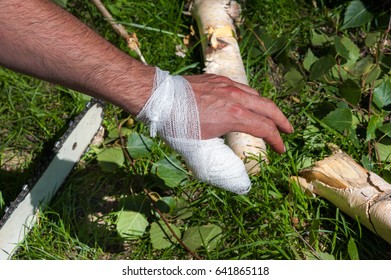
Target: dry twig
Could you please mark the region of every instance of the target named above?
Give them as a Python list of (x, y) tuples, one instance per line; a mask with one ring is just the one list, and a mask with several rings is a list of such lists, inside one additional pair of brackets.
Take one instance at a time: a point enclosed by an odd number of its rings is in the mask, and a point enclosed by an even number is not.
[(127, 43), (128, 47), (132, 50), (136, 52), (140, 59), (143, 64), (147, 65), (147, 63), (141, 52), (136, 34), (134, 33), (129, 34), (126, 29), (122, 25), (115, 21), (113, 17), (100, 0), (92, 0), (95, 5), (104, 17), (110, 24), (115, 31), (123, 38), (124, 38)]

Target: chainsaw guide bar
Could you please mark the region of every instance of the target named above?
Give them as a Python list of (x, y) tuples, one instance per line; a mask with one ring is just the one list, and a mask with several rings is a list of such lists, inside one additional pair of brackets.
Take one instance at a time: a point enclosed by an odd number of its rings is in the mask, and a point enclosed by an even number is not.
[(38, 211), (44, 208), (50, 201), (66, 178), (72, 170), (74, 166), (86, 152), (92, 140), (101, 126), (103, 118), (104, 106), (101, 101), (94, 99), (87, 104), (85, 109), (72, 121), (70, 122), (67, 130), (54, 145), (53, 151), (38, 167), (35, 175), (23, 186), (22, 190), (13, 202), (5, 209), (4, 214), (0, 219), (0, 259), (9, 259), (18, 247), (18, 244), (22, 241), (36, 222)]

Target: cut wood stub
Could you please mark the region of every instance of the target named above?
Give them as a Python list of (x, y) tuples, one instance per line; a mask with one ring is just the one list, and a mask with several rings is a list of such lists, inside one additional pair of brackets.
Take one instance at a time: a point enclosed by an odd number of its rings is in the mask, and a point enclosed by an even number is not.
[(300, 176), (293, 179), (305, 190), (325, 198), (353, 218), (358, 220), (359, 222), (391, 244), (391, 185), (379, 176), (367, 170), (361, 166), (345, 153), (339, 150), (334, 152), (332, 155), (318, 162), (311, 167), (300, 172)]
[[(226, 0), (193, 0), (192, 15), (196, 19), (201, 38), (204, 56), (205, 66), (204, 72), (228, 77), (232, 80), (243, 84), (248, 85), (248, 82), (236, 36), (234, 21), (240, 14), (240, 10), (236, 1)], [(267, 161), (266, 150), (266, 146), (263, 140), (244, 133), (233, 132), (226, 135), (225, 138), (227, 144), (234, 152), (238, 156), (243, 160), (247, 171), (252, 174), (259, 172), (259, 160)]]

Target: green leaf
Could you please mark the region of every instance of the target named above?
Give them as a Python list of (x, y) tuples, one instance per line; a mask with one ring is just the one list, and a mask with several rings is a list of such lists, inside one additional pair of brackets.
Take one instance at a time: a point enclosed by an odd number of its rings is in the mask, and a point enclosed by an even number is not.
[(311, 32), (311, 44), (314, 46), (321, 46), (326, 43), (334, 41), (333, 40), (333, 38), (322, 33), (320, 33), (320, 34), (316, 32), (312, 29)]
[(338, 54), (344, 58), (347, 59), (349, 59), (349, 51), (342, 43), (342, 38), (338, 36), (335, 36), (334, 39), (335, 44), (335, 48)]
[(367, 84), (370, 84), (378, 79), (379, 76), (381, 75), (382, 71), (379, 65), (375, 65), (369, 72), (365, 80), (366, 85)]
[(389, 137), (391, 137), (391, 122), (389, 122), (385, 124), (380, 127), (379, 130)]
[(119, 204), (121, 208), (125, 211), (132, 211), (140, 213), (146, 216), (147, 217), (152, 217), (152, 209), (150, 200), (146, 195), (142, 194), (138, 195), (130, 195), (122, 196), (119, 201)]
[(126, 211), (124, 210), (118, 213), (116, 227), (117, 231), (120, 236), (127, 239), (136, 239), (144, 234), (149, 223), (145, 217), (141, 213), (132, 211)]
[(154, 172), (159, 178), (163, 180), (168, 187), (173, 188), (179, 186), (186, 178), (187, 180), (187, 174), (180, 168), (181, 162), (173, 156), (172, 156), (167, 159), (165, 157), (154, 164), (155, 168)]
[(368, 75), (375, 66), (373, 63), (373, 57), (371, 56), (367, 56), (365, 57), (353, 65), (355, 66), (350, 68), (352, 68), (351, 71), (354, 76), (358, 78), (361, 78), (361, 76)]
[(361, 159), (361, 164), (362, 162), (363, 167), (370, 171), (372, 170), (374, 166), (372, 161), (371, 161), (367, 155), (363, 155)]
[(374, 115), (370, 117), (370, 122), (369, 120), (366, 134), (366, 141), (369, 141), (376, 138), (376, 130), (382, 126), (383, 122), (383, 118)]
[(389, 183), (391, 184), (391, 170), (384, 169), (381, 173), (383, 179)]
[(379, 142), (375, 144), (379, 158), (380, 161), (389, 162), (391, 162), (391, 143), (383, 143)]
[(111, 172), (117, 169), (122, 166), (123, 166), (125, 160), (123, 152), (121, 148), (119, 147), (113, 147), (105, 149), (97, 155), (97, 160), (103, 171)]
[(342, 28), (341, 26), (341, 30), (345, 30), (343, 29), (358, 27), (368, 23), (373, 19), (373, 15), (365, 6), (362, 1), (352, 1), (347, 8), (347, 9), (344, 16), (344, 22)]
[(331, 70), (331, 69), (336, 63), (336, 61), (332, 56), (328, 55), (320, 58), (312, 65), (310, 73), (310, 79), (312, 80), (316, 80), (320, 78)]
[(192, 227), (188, 228), (185, 232), (182, 240), (186, 245), (189, 249), (194, 251), (201, 247), (205, 247), (209, 251), (215, 249), (217, 245), (221, 238), (222, 230), (220, 227), (212, 224), (208, 224), (208, 225)]
[(360, 50), (354, 42), (349, 38), (344, 36), (344, 37), (335, 36), (334, 40), (335, 44), (335, 48), (338, 54), (344, 58), (348, 61), (350, 65), (355, 63), (358, 59), (360, 56)]
[(192, 208), (190, 203), (183, 199), (177, 198), (177, 202), (175, 209), (172, 214), (176, 219), (180, 220), (184, 220), (189, 218), (193, 216), (193, 208)]
[(379, 86), (374, 89), (373, 94), (373, 102), (377, 107), (382, 108), (383, 108), (391, 104), (391, 80), (387, 79), (382, 82)]
[(382, 56), (380, 56), (381, 64), (382, 68), (385, 68), (383, 69), (390, 72), (388, 72), (390, 75), (391, 71), (390, 73), (391, 67), (391, 55), (388, 55), (385, 53), (384, 52)]
[(347, 71), (350, 70), (347, 66), (346, 68), (345, 65), (337, 65), (338, 64), (334, 65), (331, 71), (331, 78), (335, 81), (340, 81), (340, 80), (344, 81), (348, 79), (352, 79), (355, 78), (351, 75), (351, 71)]
[(307, 53), (304, 59), (303, 64), (305, 70), (310, 71), (310, 69), (314, 62), (316, 62), (318, 59), (313, 53), (311, 49), (308, 49)]
[[(166, 249), (170, 247), (177, 242), (177, 240), (174, 236), (174, 235), (163, 221), (158, 221), (160, 222), (155, 222), (151, 224), (150, 233), (150, 237), (152, 245), (153, 248), (157, 250)], [(170, 227), (180, 239), (181, 236), (181, 231), (175, 225), (169, 224)]]
[(351, 260), (359, 260), (359, 255), (357, 247), (353, 238), (350, 238), (348, 242), (348, 252)]
[(304, 84), (303, 77), (299, 71), (292, 67), (284, 76), (285, 83), (284, 84), (287, 88), (291, 89), (295, 89), (303, 86)]
[(321, 260), (335, 260), (335, 257), (331, 254), (323, 252), (318, 252), (319, 257), (320, 255)]
[(370, 48), (374, 46), (378, 41), (381, 35), (380, 32), (370, 32), (372, 33), (368, 33), (366, 38), (365, 39), (365, 43), (366, 47)]
[[(302, 157), (304, 158), (296, 159), (297, 169), (300, 170), (307, 168), (313, 165), (313, 158), (311, 157)], [(313, 147), (312, 145), (311, 148)]]
[(108, 132), (107, 138), (108, 137), (110, 139), (116, 139), (120, 137), (120, 132), (122, 137), (130, 135), (132, 132), (132, 130), (128, 128), (123, 127), (122, 129), (121, 127), (121, 131), (119, 131), (117, 127), (116, 127), (112, 129)]
[[(314, 109), (313, 114), (319, 119), (321, 119), (328, 115), (328, 114), (336, 109), (335, 103), (325, 101), (318, 103)], [(311, 134), (314, 129), (312, 125), (308, 125), (304, 131), (308, 130), (308, 128), (310, 128)]]
[(354, 81), (350, 79), (349, 79), (345, 81), (339, 86), (339, 92), (340, 96), (344, 98), (345, 100), (351, 104), (356, 105), (360, 102), (362, 94), (362, 92), (360, 86)]
[(317, 259), (324, 260), (335, 260), (335, 257), (331, 254), (323, 252), (318, 251), (314, 252), (309, 250), (304, 250), (303, 252), (305, 256), (305, 259), (310, 260), (319, 260)]
[(161, 199), (157, 202), (158, 206), (162, 206), (158, 208), (161, 210), (164, 210), (165, 213), (170, 213), (174, 211), (176, 209), (177, 205), (177, 198), (172, 196), (167, 196), (159, 198)]
[(351, 111), (348, 109), (341, 108), (337, 108), (337, 109), (331, 112), (325, 117), (322, 120), (324, 123), (336, 130), (342, 133), (346, 130), (352, 127), (352, 121), (353, 119)]
[(126, 147), (131, 157), (135, 159), (143, 158), (148, 157), (151, 155), (151, 150), (154, 144), (155, 144), (153, 140), (150, 138), (136, 132), (134, 132), (128, 136), (127, 143), (127, 147)]

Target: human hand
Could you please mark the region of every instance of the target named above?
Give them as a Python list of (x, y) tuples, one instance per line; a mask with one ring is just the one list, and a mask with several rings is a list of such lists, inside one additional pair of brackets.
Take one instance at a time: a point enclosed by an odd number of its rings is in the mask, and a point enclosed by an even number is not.
[(198, 107), (201, 127), (201, 135), (202, 139), (208, 139), (218, 137), (230, 132), (240, 132), (247, 133), (260, 138), (270, 145), (272, 149), (279, 153), (285, 152), (285, 147), (279, 132), (288, 133), (293, 133), (293, 128), (286, 117), (270, 99), (260, 97), (257, 91), (243, 84), (237, 83), (226, 77), (210, 74), (184, 76), (190, 83), (193, 89)]
[(158, 134), (175, 150), (181, 155), (197, 179), (238, 194), (246, 194), (250, 189), (251, 183), (242, 160), (218, 137), (228, 132), (240, 132), (251, 133), (255, 136), (262, 137), (278, 152), (283, 153), (285, 149), (279, 131), (292, 132), (292, 127), (286, 118), (273, 102), (267, 99), (257, 96), (256, 91), (244, 85), (236, 83), (226, 78), (213, 75), (204, 75), (183, 77), (179, 76), (172, 76), (167, 72), (156, 68), (155, 80), (152, 94), (142, 109), (138, 114), (136, 118), (148, 125), (152, 136)]

